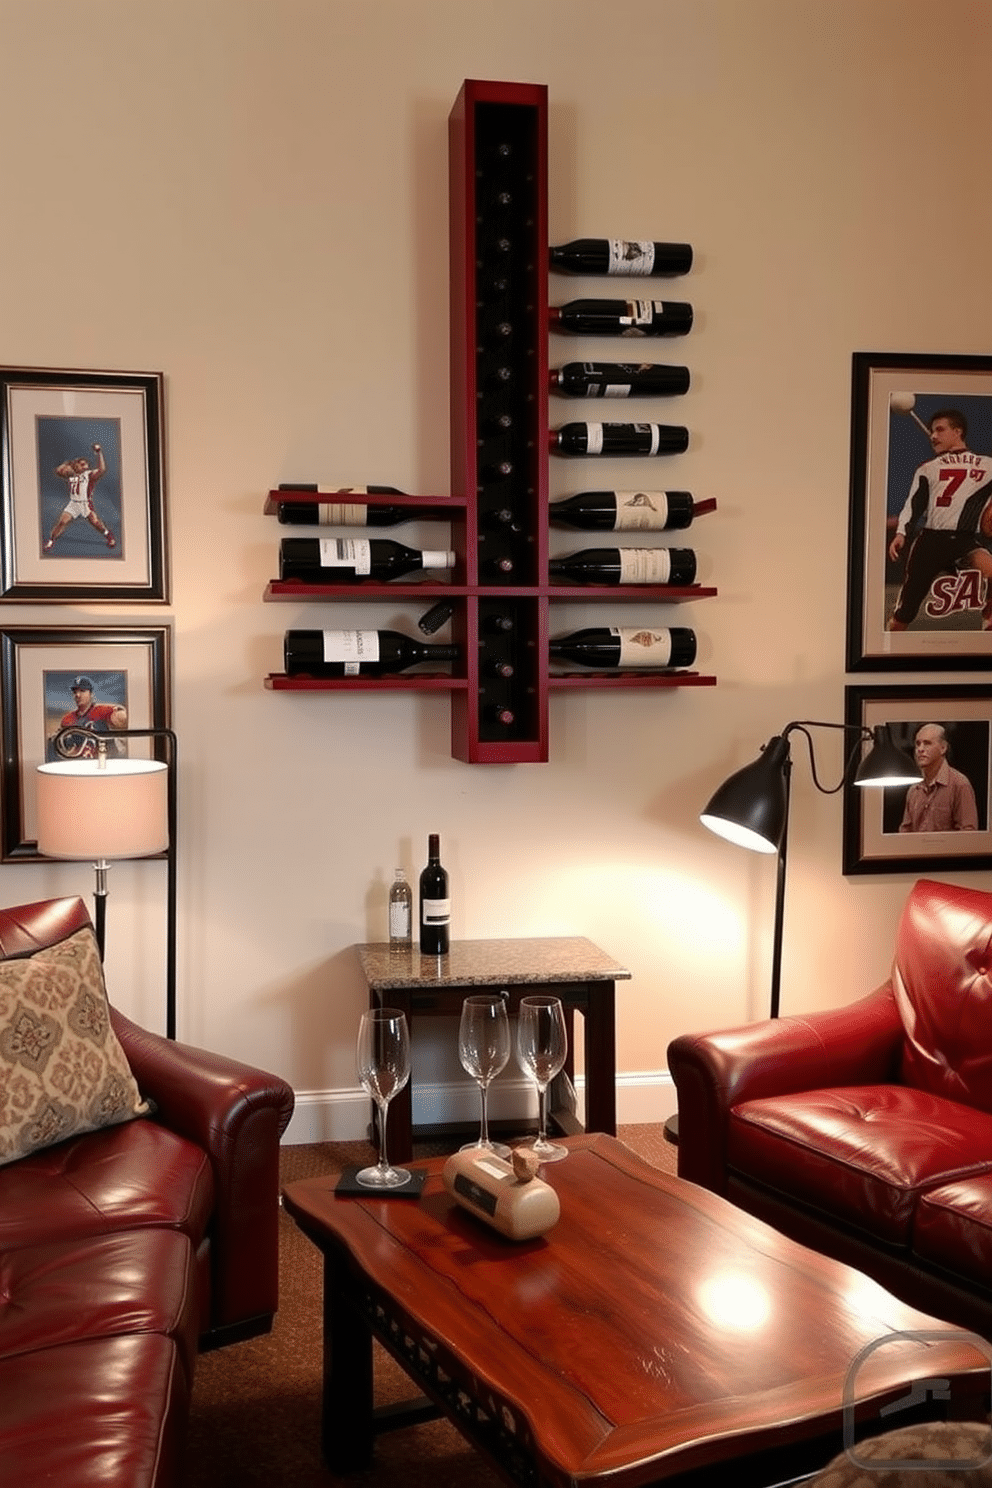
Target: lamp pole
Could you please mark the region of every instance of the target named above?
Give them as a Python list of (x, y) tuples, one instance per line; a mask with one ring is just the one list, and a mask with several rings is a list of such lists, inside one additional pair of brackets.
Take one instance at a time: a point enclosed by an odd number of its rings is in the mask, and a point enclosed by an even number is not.
[[(78, 757), (80, 736), (90, 745), (95, 741), (101, 754), (106, 758), (106, 739), (149, 738), (164, 740), (168, 746), (167, 773), (167, 797), (168, 843), (166, 850), (167, 876), (166, 1022), (166, 1037), (173, 1041), (176, 1037), (177, 933), (177, 798), (178, 744), (175, 732), (164, 726), (118, 730), (103, 736), (70, 724), (58, 730), (52, 739), (54, 750), (63, 760)], [(102, 961), (104, 952), (107, 885), (105, 859), (95, 864), (97, 879), (95, 904), (96, 912), (96, 935)], [(76, 736), (77, 743), (74, 749), (67, 747), (68, 736)]]
[(770, 1003), (770, 1018), (779, 1017), (783, 949), (784, 915), (787, 868), (787, 846), (788, 842), (792, 763), (791, 756), (787, 754), (782, 764), (782, 773), (785, 797), (784, 824), (777, 855), (777, 873), (772, 952), (772, 969)]

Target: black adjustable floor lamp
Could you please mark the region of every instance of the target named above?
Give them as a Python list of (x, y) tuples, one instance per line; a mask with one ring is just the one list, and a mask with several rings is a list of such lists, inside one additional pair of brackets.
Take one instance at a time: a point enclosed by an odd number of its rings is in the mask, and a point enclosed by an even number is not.
[[(757, 759), (728, 778), (716, 791), (699, 818), (707, 828), (730, 841), (754, 851), (778, 855), (771, 969), (770, 1018), (779, 1017), (792, 763), (789, 736), (797, 731), (806, 737), (813, 783), (822, 794), (834, 794), (848, 784), (858, 787), (874, 788), (915, 784), (923, 778), (914, 761), (896, 746), (886, 725), (870, 729), (863, 726), (810, 720), (790, 722), (781, 733), (770, 738)], [(818, 778), (810, 728), (840, 730), (858, 735), (845, 761), (841, 779), (835, 787), (824, 787)], [(665, 1123), (665, 1135), (675, 1143), (678, 1138), (678, 1116)], [(872, 747), (857, 761), (866, 743)]]

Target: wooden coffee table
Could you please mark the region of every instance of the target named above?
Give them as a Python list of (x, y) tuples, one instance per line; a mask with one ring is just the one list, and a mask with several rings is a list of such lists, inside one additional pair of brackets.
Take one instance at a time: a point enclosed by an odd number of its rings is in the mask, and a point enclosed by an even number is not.
[[(908, 1413), (886, 1413), (919, 1380), (950, 1382), (953, 1413), (976, 1417), (989, 1406), (989, 1360), (970, 1335), (902, 1304), (862, 1274), (804, 1248), (711, 1193), (652, 1168), (610, 1136), (569, 1137), (570, 1157), (543, 1171), (561, 1199), (561, 1219), (544, 1238), (512, 1245), (453, 1203), (440, 1180), (443, 1158), (416, 1165), (429, 1173), (421, 1199), (336, 1198), (333, 1177), (292, 1182), (284, 1191), (285, 1208), (325, 1255), (323, 1451), (331, 1470), (345, 1473), (368, 1464), (376, 1430), (443, 1412), (514, 1481), (551, 1488), (605, 1481), (618, 1488), (674, 1480), (727, 1482), (725, 1463), (735, 1458), (734, 1484), (767, 1481), (817, 1467), (842, 1447), (844, 1421), (859, 1420), (859, 1434), (909, 1423)], [(372, 1337), (381, 1341), (430, 1398), (408, 1416), (381, 1421), (372, 1400)]]

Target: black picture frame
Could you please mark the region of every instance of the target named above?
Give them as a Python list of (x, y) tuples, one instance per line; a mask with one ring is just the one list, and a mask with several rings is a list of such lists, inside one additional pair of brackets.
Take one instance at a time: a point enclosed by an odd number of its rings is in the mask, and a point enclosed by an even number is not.
[(70, 370), (0, 367), (0, 603), (168, 602), (169, 590), (164, 452), (164, 381), (162, 373)]
[[(858, 352), (852, 356), (852, 386), (847, 642), (847, 670), (979, 670), (992, 664), (992, 632), (983, 629), (982, 605), (992, 596), (989, 580), (963, 556), (953, 571), (924, 566), (929, 550), (918, 550), (916, 574), (932, 572), (934, 578), (905, 629), (897, 631), (887, 629), (906, 571), (906, 561), (921, 523), (918, 518), (895, 557), (889, 553), (900, 515), (923, 466), (934, 458), (927, 422), (938, 412), (957, 408), (966, 416), (968, 453), (992, 459), (992, 356)], [(979, 467), (948, 469), (946, 480), (962, 482), (956, 493), (950, 484), (938, 489), (946, 501), (964, 502), (970, 485), (978, 482)], [(992, 475), (982, 472), (992, 498)], [(979, 533), (975, 543), (986, 546)]]
[[(3, 748), (0, 769), (0, 862), (43, 860), (37, 849), (33, 773), (36, 766), (53, 757), (49, 740), (77, 703), (85, 702), (85, 689), (71, 690), (77, 677), (92, 681), (91, 698), (99, 710), (123, 708), (124, 712), (90, 722), (112, 742), (115, 725), (132, 728), (169, 727), (171, 711), (171, 630), (169, 626), (124, 625), (115, 627), (0, 627), (0, 742)], [(120, 740), (115, 747), (136, 757), (165, 758), (160, 740)]]
[(886, 684), (854, 686), (845, 688), (845, 724), (872, 729), (880, 725), (888, 726), (894, 742), (912, 756), (916, 732), (925, 724), (939, 724), (946, 732), (949, 746), (946, 758), (951, 767), (963, 773), (973, 789), (977, 829), (936, 831), (901, 829), (909, 788), (901, 787), (874, 789), (846, 786), (843, 810), (843, 870), (844, 874), (956, 872), (992, 869), (992, 685), (963, 682), (910, 685)]

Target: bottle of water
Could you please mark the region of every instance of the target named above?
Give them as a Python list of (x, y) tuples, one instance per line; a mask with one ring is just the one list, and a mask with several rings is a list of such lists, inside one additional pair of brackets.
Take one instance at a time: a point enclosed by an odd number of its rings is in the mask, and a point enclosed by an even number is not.
[(389, 941), (391, 950), (404, 950), (412, 948), (412, 889), (406, 878), (403, 868), (397, 868), (389, 894)]

